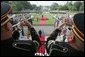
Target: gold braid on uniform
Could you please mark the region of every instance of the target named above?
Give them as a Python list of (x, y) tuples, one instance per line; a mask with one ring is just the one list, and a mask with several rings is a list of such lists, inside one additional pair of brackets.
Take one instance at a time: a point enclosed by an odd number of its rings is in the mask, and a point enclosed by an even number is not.
[(84, 34), (80, 31), (79, 30), (76, 26), (74, 22), (73, 23), (72, 29), (75, 35), (82, 41), (84, 41), (84, 40), (83, 37), (84, 39)]

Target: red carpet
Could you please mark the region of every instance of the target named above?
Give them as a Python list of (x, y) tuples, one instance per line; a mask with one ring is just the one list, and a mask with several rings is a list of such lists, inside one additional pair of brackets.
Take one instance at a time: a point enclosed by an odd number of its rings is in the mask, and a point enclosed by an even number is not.
[(44, 42), (41, 41), (45, 41), (45, 36), (43, 35), (42, 34), (40, 38), (40, 35), (39, 38), (41, 42), (41, 44), (38, 49), (37, 52), (40, 53), (44, 54), (45, 52), (45, 46)]
[[(43, 34), (42, 33), (41, 38), (39, 35), (40, 42), (41, 40), (41, 46), (40, 44), (38, 50), (37, 48), (37, 53), (41, 53), (44, 54), (45, 52), (45, 44), (44, 43), (45, 39), (45, 35)], [(46, 25), (46, 18), (47, 17), (44, 16), (40, 17), (40, 21), (39, 24), (42, 25)]]
[(45, 25), (46, 23), (46, 17), (44, 16), (40, 18), (40, 25)]

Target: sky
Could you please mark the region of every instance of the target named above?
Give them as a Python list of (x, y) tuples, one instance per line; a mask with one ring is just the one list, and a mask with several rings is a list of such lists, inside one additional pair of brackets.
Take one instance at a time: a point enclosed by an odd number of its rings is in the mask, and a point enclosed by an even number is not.
[(49, 6), (53, 4), (54, 3), (58, 3), (59, 5), (63, 5), (67, 3), (67, 1), (28, 1), (32, 4), (36, 4), (37, 6), (41, 6), (39, 5), (44, 6)]

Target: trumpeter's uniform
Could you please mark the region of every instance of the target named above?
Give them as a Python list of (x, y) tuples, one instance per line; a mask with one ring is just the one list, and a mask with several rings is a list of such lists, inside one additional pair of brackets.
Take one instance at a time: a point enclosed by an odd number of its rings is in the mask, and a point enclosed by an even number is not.
[[(79, 14), (75, 14), (73, 18), (73, 20), (72, 31), (74, 35), (74, 39), (73, 42), (68, 42), (70, 43), (66, 42), (59, 42), (55, 41), (56, 38), (58, 34), (61, 30), (57, 29), (54, 31), (53, 32), (47, 39), (47, 44), (46, 42), (47, 47), (47, 51), (50, 56), (83, 56), (84, 54), (84, 13), (77, 13)], [(79, 48), (74, 48), (74, 47), (78, 47)]]
[[(33, 41), (30, 40), (26, 41), (18, 41), (20, 40), (16, 41), (15, 41), (13, 37), (9, 38), (10, 39), (2, 40), (1, 43), (1, 56), (34, 56), (34, 55), (36, 51), (36, 49), (38, 45), (37, 44), (37, 40), (39, 43), (38, 39), (38, 35), (35, 34), (37, 34), (35, 30), (33, 29), (35, 28), (30, 28), (32, 37), (33, 39), (32, 38)], [(1, 27), (2, 27), (7, 23), (9, 22), (9, 19), (7, 15), (11, 13), (12, 12), (12, 8), (10, 7), (11, 6), (5, 3), (1, 3)], [(1, 31), (1, 33), (2, 33), (2, 32)], [(35, 36), (36, 36), (36, 37), (35, 38)], [(34, 40), (35, 40), (35, 41), (34, 42)], [(36, 43), (35, 44), (35, 42), (36, 42)]]

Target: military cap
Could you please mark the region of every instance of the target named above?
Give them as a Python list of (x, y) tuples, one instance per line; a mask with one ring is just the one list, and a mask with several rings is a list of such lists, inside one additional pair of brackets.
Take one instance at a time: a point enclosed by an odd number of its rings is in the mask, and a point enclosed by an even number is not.
[(1, 26), (5, 25), (9, 20), (8, 15), (9, 14), (13, 11), (12, 10), (11, 6), (5, 3), (1, 3)]

